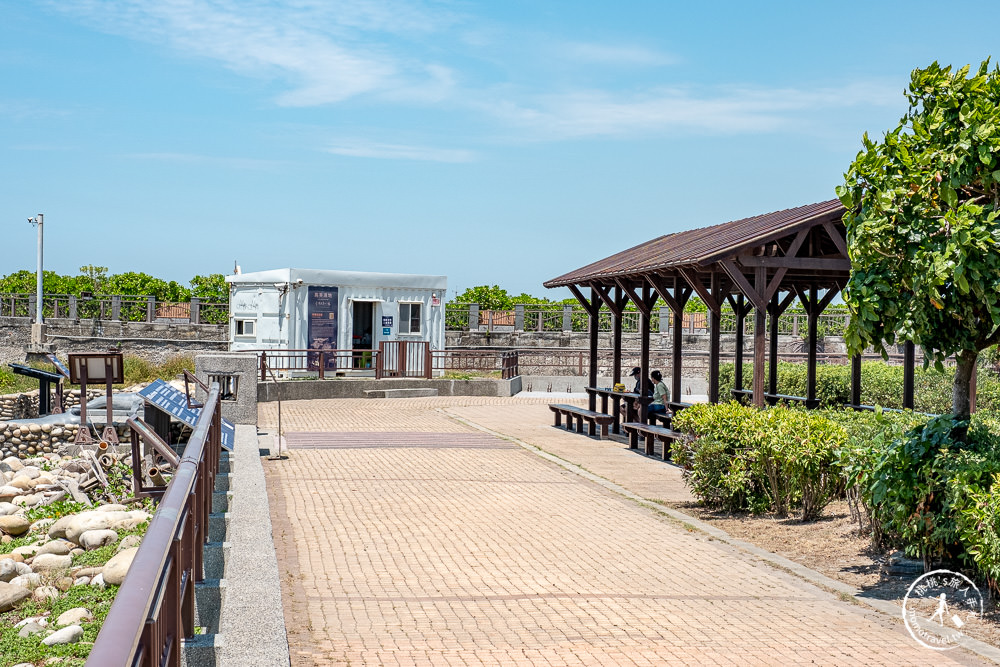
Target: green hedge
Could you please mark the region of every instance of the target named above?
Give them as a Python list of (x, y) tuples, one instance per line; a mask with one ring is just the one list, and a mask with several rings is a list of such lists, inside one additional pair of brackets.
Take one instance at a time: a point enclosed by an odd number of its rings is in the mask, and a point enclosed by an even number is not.
[[(903, 368), (878, 362), (863, 362), (862, 367), (862, 404), (902, 409)], [(942, 373), (931, 368), (927, 370), (917, 367), (914, 378), (914, 409), (918, 412), (945, 414), (951, 411), (953, 371), (949, 369)], [(838, 407), (850, 402), (850, 365), (817, 365), (817, 397), (823, 407)], [(806, 364), (778, 362), (778, 394), (806, 396)], [(977, 407), (981, 409), (1000, 409), (1000, 381), (991, 370), (980, 369), (977, 390)], [(728, 398), (735, 385), (735, 365), (729, 363), (720, 365), (720, 396)], [(752, 386), (753, 364), (743, 364), (744, 388)]]

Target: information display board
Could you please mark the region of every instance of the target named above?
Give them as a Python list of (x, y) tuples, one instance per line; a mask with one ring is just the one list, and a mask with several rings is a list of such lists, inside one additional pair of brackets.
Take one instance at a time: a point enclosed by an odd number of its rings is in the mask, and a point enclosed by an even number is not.
[[(337, 349), (339, 306), (338, 287), (308, 286), (308, 346), (310, 350), (328, 350), (332, 351)], [(336, 370), (337, 366), (336, 354), (324, 355), (325, 370)], [(314, 352), (309, 354), (308, 365), (309, 370), (319, 370), (319, 354)]]
[[(192, 428), (193, 428), (202, 409), (187, 407), (187, 397), (185, 393), (158, 379), (138, 392), (147, 402)], [(235, 435), (235, 426), (227, 420), (223, 419), (221, 428), (222, 434), (222, 447), (228, 451), (232, 451)]]

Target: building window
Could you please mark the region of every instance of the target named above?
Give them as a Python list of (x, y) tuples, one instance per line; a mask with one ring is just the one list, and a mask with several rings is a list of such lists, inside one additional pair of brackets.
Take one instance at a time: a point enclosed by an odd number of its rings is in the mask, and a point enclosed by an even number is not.
[(236, 401), (238, 394), (239, 376), (230, 374), (208, 374), (209, 385), (218, 381), (220, 388), (220, 401)]
[(399, 334), (421, 334), (421, 303), (400, 303), (399, 308)]
[(243, 320), (239, 319), (235, 321), (235, 336), (255, 336), (255, 320)]

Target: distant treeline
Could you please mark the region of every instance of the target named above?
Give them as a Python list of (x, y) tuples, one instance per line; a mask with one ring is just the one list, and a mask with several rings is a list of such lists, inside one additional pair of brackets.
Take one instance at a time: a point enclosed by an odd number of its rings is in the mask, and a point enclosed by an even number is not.
[[(174, 281), (166, 281), (141, 272), (128, 272), (109, 275), (107, 267), (88, 265), (79, 268), (80, 274), (73, 276), (61, 275), (51, 271), (43, 271), (43, 290), (44, 294), (87, 295), (119, 295), (152, 296), (159, 301), (185, 302), (195, 298), (210, 302), (228, 302), (229, 291), (223, 274), (195, 275), (186, 286)], [(9, 293), (34, 294), (36, 290), (36, 272), (27, 270), (21, 270), (0, 278), (0, 294)]]

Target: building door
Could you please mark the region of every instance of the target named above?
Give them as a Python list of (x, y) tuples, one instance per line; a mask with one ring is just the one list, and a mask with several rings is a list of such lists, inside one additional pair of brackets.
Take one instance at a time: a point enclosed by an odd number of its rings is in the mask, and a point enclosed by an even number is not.
[(353, 301), (353, 333), (352, 338), (353, 360), (353, 368), (360, 369), (373, 368), (372, 359), (372, 353), (374, 341), (374, 302)]

